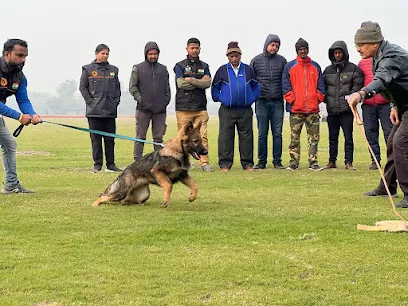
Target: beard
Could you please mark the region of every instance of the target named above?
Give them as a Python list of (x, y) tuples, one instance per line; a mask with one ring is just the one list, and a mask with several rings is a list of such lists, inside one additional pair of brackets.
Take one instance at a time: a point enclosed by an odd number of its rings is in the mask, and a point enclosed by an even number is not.
[(24, 65), (24, 63), (18, 64), (10, 62), (9, 63), (8, 65), (12, 71), (21, 71), (23, 69)]

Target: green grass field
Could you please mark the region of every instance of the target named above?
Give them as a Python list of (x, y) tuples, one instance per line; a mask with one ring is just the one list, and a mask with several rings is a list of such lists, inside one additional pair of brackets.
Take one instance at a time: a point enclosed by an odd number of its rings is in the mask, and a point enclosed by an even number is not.
[[(91, 174), (92, 162), (89, 134), (45, 123), (39, 126), (26, 127), (19, 137), (18, 173), (23, 185), (36, 190), (35, 194), (0, 195), (0, 305), (408, 305), (407, 272), (407, 238), (406, 234), (362, 232), (356, 230), (357, 223), (372, 225), (379, 220), (396, 219), (388, 199), (370, 199), (362, 193), (375, 187), (379, 179), (378, 172), (368, 170), (370, 159), (362, 137), (355, 129), (355, 164), (357, 171), (346, 171), (342, 167), (332, 170), (313, 172), (307, 169), (306, 132), (302, 133), (301, 169), (295, 172), (273, 169), (269, 163), (267, 170), (245, 172), (240, 168), (237, 148), (235, 163), (231, 172), (202, 173), (194, 164), (190, 173), (200, 186), (198, 200), (188, 203), (188, 188), (181, 184), (175, 185), (168, 209), (161, 208), (162, 192), (159, 187), (153, 187), (150, 199), (145, 205), (126, 206), (110, 204), (95, 208), (90, 205), (117, 175), (113, 173)], [(130, 141), (116, 140), (116, 159), (118, 166), (124, 167), (133, 161), (133, 145)], [(210, 161), (217, 170), (217, 148), (218, 120), (214, 116), (209, 123)], [(322, 166), (328, 162), (327, 124), (322, 122), (319, 161)], [(134, 118), (118, 118), (118, 134), (134, 136)], [(288, 166), (289, 125), (285, 121), (283, 164)], [(86, 119), (48, 119), (55, 121), (87, 127)], [(176, 136), (175, 118), (169, 118), (166, 139)], [(343, 164), (343, 138), (341, 138), (339, 165)], [(16, 122), (8, 121), (10, 131), (17, 127)], [(402, 215), (408, 219), (408, 213), (402, 210)], [(145, 151), (151, 151), (151, 145)]]

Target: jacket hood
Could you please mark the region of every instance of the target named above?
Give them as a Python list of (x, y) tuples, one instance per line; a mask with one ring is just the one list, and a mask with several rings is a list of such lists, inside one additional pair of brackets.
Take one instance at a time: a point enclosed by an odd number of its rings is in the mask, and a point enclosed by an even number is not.
[(269, 34), (266, 39), (264, 45), (263, 53), (266, 55), (270, 56), (270, 55), (267, 51), (267, 46), (273, 42), (279, 42), (279, 46), (280, 48), (281, 41), (278, 35), (274, 34)]
[(160, 52), (160, 50), (156, 42), (150, 41), (146, 43), (144, 51), (145, 59), (147, 59), (147, 52), (152, 49), (154, 49), (158, 51), (159, 54)]
[(334, 50), (336, 49), (340, 49), (343, 51), (344, 55), (343, 60), (337, 64), (343, 64), (343, 66), (349, 62), (349, 55), (347, 47), (347, 44), (343, 41), (335, 41), (329, 49), (328, 54), (328, 56), (332, 64), (336, 64), (336, 61), (334, 57)]

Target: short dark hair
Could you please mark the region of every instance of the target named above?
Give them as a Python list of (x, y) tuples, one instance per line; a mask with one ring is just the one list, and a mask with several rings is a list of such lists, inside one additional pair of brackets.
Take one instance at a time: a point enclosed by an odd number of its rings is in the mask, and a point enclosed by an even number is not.
[(8, 39), (4, 44), (3, 51), (3, 55), (7, 52), (13, 50), (15, 45), (19, 45), (26, 48), (28, 47), (27, 42), (23, 40), (19, 39)]
[(105, 49), (108, 49), (106, 50), (110, 51), (109, 47), (105, 44), (99, 44), (96, 48), (95, 53), (98, 53)]
[(193, 44), (198, 44), (200, 47), (200, 40), (194, 37), (189, 39), (188, 38), (187, 45), (188, 46), (190, 44), (195, 43)]

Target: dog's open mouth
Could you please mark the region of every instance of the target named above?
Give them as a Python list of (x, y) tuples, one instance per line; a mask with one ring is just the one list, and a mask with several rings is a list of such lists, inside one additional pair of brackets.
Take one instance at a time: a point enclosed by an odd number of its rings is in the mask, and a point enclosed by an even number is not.
[(194, 159), (199, 160), (200, 159), (200, 155), (198, 153), (194, 152), (190, 152), (191, 155)]

